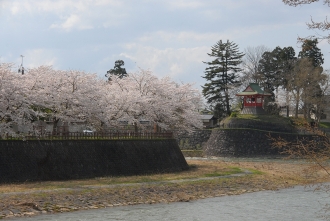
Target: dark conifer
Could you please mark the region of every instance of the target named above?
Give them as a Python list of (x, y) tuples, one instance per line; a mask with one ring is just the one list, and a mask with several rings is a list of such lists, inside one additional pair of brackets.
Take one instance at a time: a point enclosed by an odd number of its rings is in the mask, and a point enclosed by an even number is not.
[(115, 64), (114, 68), (109, 70), (105, 76), (108, 78), (108, 81), (111, 81), (111, 77), (114, 76), (118, 76), (116, 77), (122, 78), (127, 76), (127, 73), (125, 68), (122, 68), (123, 65), (124, 67), (124, 61), (122, 60), (118, 60), (114, 62), (116, 63)]
[(314, 67), (320, 67), (324, 63), (323, 54), (322, 54), (320, 49), (317, 47), (318, 41), (317, 39), (311, 40), (307, 39), (303, 42), (302, 46), (302, 50), (299, 53), (298, 57), (301, 58), (308, 58), (312, 60)]
[(202, 86), (203, 90), (202, 92), (208, 103), (218, 107), (223, 107), (226, 115), (230, 115), (231, 112), (230, 107), (230, 102), (229, 89), (238, 84), (239, 83), (237, 74), (243, 70), (239, 66), (242, 61), (243, 53), (239, 52), (238, 45), (228, 40), (224, 44), (221, 40), (211, 47), (211, 53), (208, 53), (209, 56), (214, 58), (214, 60), (210, 62), (203, 62), (209, 66), (205, 70), (205, 76), (202, 76), (209, 82)]

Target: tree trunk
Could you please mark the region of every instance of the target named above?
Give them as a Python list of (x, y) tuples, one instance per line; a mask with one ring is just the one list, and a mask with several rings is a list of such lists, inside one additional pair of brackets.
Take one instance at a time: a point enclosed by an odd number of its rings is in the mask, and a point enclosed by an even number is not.
[(226, 111), (228, 116), (230, 116), (231, 112), (230, 109), (229, 96), (227, 88), (225, 93), (226, 107)]
[(289, 105), (290, 107), (289, 102), (289, 93), (287, 89), (286, 91), (286, 116), (289, 117)]
[(138, 133), (138, 127), (136, 122), (134, 122), (134, 132), (137, 133)]
[(57, 128), (59, 120), (59, 119), (54, 117), (53, 120), (53, 129), (52, 133), (53, 135), (57, 135)]
[(298, 111), (299, 107), (300, 95), (300, 90), (297, 90), (296, 98), (295, 113), (295, 118), (298, 118)]
[(154, 131), (153, 129), (154, 133), (157, 133), (159, 130), (159, 128), (157, 124), (155, 122), (154, 127)]

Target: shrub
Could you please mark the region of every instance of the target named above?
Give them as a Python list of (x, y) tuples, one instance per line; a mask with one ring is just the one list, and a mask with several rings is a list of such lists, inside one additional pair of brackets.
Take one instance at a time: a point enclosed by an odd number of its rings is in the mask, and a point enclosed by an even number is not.
[(230, 116), (231, 117), (237, 117), (237, 112), (232, 112)]

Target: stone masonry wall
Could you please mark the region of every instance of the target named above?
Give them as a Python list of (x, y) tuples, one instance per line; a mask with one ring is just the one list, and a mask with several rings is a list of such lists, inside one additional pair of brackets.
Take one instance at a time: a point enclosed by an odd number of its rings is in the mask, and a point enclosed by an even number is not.
[(17, 182), (48, 180), (61, 180), (87, 178), (106, 176), (132, 175), (163, 172), (168, 172), (186, 170), (188, 166), (177, 144), (176, 140), (122, 140), (100, 141), (87, 140), (79, 141), (0, 141), (0, 183)]
[(174, 133), (175, 135), (175, 137), (181, 150), (202, 150), (204, 145), (207, 143), (212, 132), (212, 130), (196, 130), (190, 133), (186, 132), (178, 132)]
[(218, 130), (213, 130), (211, 135), (208, 141), (204, 147), (204, 154), (207, 156), (233, 156), (237, 157), (242, 156), (250, 156), (250, 157), (270, 155), (280, 155), (279, 150), (272, 147), (272, 143), (268, 136), (276, 138), (280, 137), (288, 141), (295, 141), (304, 137), (308, 139), (313, 139), (313, 136), (284, 133), (269, 132), (257, 130), (249, 129), (222, 129)]

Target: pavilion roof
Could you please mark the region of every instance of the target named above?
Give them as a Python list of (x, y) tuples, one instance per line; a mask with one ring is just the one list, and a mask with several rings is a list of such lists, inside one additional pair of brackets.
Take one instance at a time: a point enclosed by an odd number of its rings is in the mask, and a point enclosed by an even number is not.
[(210, 114), (203, 114), (199, 116), (202, 118), (200, 119), (205, 120), (212, 120), (210, 119), (215, 118), (214, 115)]
[(236, 94), (236, 96), (241, 96), (256, 95), (271, 96), (271, 94), (263, 91), (257, 83), (250, 83), (248, 87), (242, 92)]

